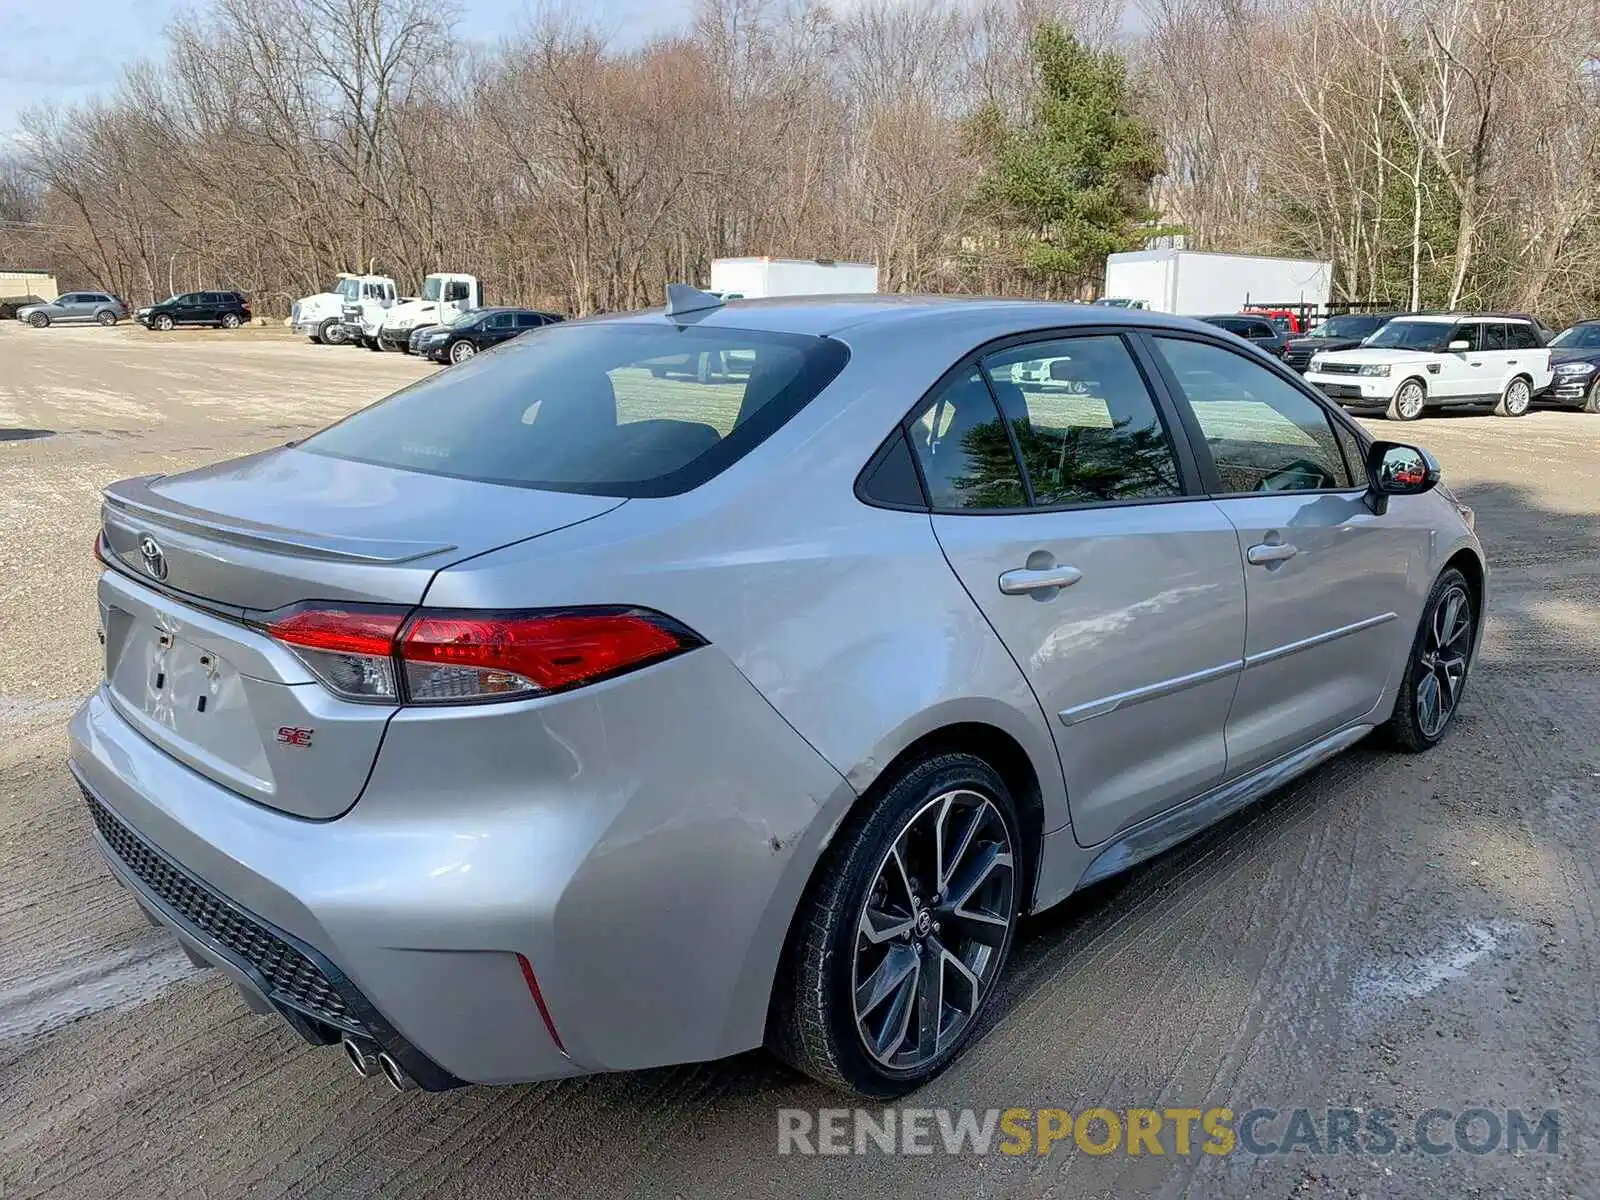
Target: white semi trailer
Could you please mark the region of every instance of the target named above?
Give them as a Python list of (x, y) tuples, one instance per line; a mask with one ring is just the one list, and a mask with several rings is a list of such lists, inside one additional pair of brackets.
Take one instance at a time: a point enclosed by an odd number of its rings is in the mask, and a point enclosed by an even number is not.
[(1155, 311), (1197, 316), (1237, 312), (1248, 306), (1286, 303), (1325, 306), (1330, 299), (1332, 263), (1324, 261), (1167, 249), (1113, 253), (1106, 258), (1105, 299), (1128, 302)]

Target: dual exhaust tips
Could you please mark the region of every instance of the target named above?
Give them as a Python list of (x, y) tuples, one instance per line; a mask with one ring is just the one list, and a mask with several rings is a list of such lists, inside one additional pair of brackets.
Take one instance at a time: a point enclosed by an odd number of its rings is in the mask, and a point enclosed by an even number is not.
[(347, 1035), (342, 1038), (341, 1046), (345, 1056), (358, 1075), (367, 1079), (380, 1072), (396, 1092), (407, 1092), (417, 1088), (418, 1084), (387, 1051), (381, 1051), (373, 1044), (359, 1041)]

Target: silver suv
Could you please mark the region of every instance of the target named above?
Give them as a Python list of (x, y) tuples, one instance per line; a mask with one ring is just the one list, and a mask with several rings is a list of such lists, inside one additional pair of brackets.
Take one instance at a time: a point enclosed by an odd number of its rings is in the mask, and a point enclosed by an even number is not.
[(35, 328), (43, 329), (54, 323), (93, 322), (103, 326), (113, 326), (130, 314), (123, 300), (109, 293), (97, 291), (81, 291), (64, 294), (53, 301), (26, 305), (18, 308), (17, 318)]

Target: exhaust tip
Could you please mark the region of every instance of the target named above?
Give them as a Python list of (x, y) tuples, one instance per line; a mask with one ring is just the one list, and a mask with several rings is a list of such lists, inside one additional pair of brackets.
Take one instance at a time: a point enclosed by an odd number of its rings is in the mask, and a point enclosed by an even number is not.
[(377, 1057), (378, 1065), (390, 1085), (398, 1092), (405, 1092), (416, 1089), (418, 1085), (387, 1052), (380, 1052)]
[(342, 1038), (341, 1046), (345, 1056), (358, 1075), (364, 1078), (369, 1078), (380, 1069), (378, 1058), (349, 1036)]

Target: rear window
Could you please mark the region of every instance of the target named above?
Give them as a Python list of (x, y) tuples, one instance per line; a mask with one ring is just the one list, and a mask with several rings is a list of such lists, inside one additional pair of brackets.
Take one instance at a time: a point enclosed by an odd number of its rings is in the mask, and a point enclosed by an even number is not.
[(849, 357), (844, 344), (826, 338), (770, 332), (674, 325), (664, 320), (659, 325), (610, 322), (553, 325), (536, 330), (406, 389), (301, 443), (309, 451), (407, 470), (549, 490), (630, 497), (671, 496), (704, 483), (758, 445), (833, 381)]

